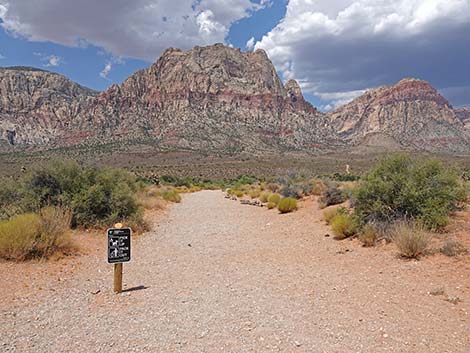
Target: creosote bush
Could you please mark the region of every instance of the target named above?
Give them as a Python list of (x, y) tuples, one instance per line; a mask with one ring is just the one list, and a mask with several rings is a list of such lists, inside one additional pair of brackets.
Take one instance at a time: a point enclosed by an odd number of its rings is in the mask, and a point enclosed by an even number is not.
[(414, 219), (420, 222), (430, 229), (439, 229), (448, 223), (448, 214), (457, 208), (459, 203), (465, 199), (465, 192), (457, 172), (451, 168), (446, 167), (438, 160), (416, 160), (404, 155), (396, 155), (383, 160), (363, 178), (355, 192), (355, 201), (356, 213), (362, 223), (372, 222), (387, 222), (391, 223), (396, 220)]
[[(103, 168), (82, 167), (74, 162), (54, 162), (31, 171), (14, 184), (15, 192), (8, 197), (0, 198), (0, 207), (9, 210), (16, 209), (16, 214), (32, 212), (37, 212), (44, 207), (57, 206), (71, 209), (72, 226), (102, 226), (112, 224), (127, 218), (136, 218), (140, 213), (140, 207), (135, 196), (139, 186), (134, 176), (127, 172), (115, 169)], [(16, 215), (10, 213), (2, 216), (6, 219)]]
[(392, 240), (396, 245), (400, 255), (407, 258), (417, 258), (425, 252), (432, 237), (424, 230), (422, 226), (417, 223), (405, 222), (397, 222), (392, 229)]
[(285, 197), (280, 200), (278, 204), (278, 210), (282, 213), (288, 213), (293, 211), (297, 209), (297, 200), (293, 198), (289, 197)]

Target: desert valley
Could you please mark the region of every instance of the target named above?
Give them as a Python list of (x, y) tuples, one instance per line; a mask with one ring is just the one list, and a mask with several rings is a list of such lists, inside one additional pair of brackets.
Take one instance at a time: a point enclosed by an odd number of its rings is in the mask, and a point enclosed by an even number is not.
[[(167, 48), (154, 63), (100, 92), (80, 85), (60, 74), (40, 68), (17, 66), (0, 68), (0, 352), (438, 352), (461, 353), (470, 352), (470, 107), (455, 107), (429, 83), (421, 79), (404, 77), (393, 85), (370, 89), (347, 103), (325, 112), (309, 103), (295, 79), (282, 80), (264, 49), (244, 51), (220, 43), (186, 50)], [(106, 262), (108, 228), (132, 227), (132, 260), (123, 264), (123, 291), (113, 290), (113, 265)]]

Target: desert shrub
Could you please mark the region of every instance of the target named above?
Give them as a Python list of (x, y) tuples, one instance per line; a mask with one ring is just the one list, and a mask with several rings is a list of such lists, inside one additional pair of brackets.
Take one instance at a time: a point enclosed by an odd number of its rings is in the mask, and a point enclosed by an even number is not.
[(297, 209), (297, 200), (293, 198), (289, 197), (285, 197), (280, 200), (278, 204), (278, 210), (282, 213), (288, 213), (293, 211)]
[(329, 206), (343, 203), (347, 198), (345, 194), (342, 190), (340, 190), (336, 184), (331, 184), (331, 183), (327, 185), (327, 186), (319, 200), (320, 205), (321, 207), (325, 207)]
[(40, 211), (39, 214), (30, 213), (19, 215), (7, 220), (0, 222), (0, 257), (10, 260), (15, 260), (19, 261), (37, 257), (46, 257), (51, 255), (57, 251), (66, 249), (70, 247), (71, 242), (69, 230), (70, 230), (71, 212), (57, 207), (49, 207)]
[(268, 202), (273, 203), (277, 206), (280, 200), (281, 200), (281, 196), (278, 194), (271, 194), (269, 198), (268, 197)]
[(268, 202), (267, 204), (267, 208), (270, 209), (276, 208), (277, 204), (276, 206), (276, 203), (272, 202)]
[(415, 219), (423, 223), (427, 228), (434, 229), (447, 225), (449, 213), (457, 207), (459, 202), (465, 199), (465, 191), (460, 182), (458, 174), (455, 170), (445, 167), (441, 162), (434, 160), (419, 161), (404, 155), (397, 155), (383, 160), (374, 167), (363, 179), (355, 193), (355, 200), (356, 212), (363, 223), (371, 221), (387, 222), (391, 223), (395, 220), (406, 219)]
[(258, 198), (260, 196), (261, 192), (259, 189), (255, 189), (250, 191), (249, 190), (249, 195), (251, 198), (252, 199)]
[(337, 212), (337, 208), (328, 208), (323, 211), (323, 220), (328, 224), (330, 224), (331, 220), (335, 215), (336, 217)]
[(317, 196), (323, 195), (322, 194), (326, 188), (326, 186), (322, 180), (319, 179), (315, 179), (311, 181), (312, 189), (311, 194)]
[(266, 188), (273, 193), (277, 193), (279, 192), (281, 188), (280, 185), (279, 185), (275, 183), (270, 183), (266, 185)]
[(89, 180), (94, 182), (91, 186), (83, 185), (82, 190), (72, 197), (71, 204), (73, 215), (72, 221), (73, 225), (91, 226), (98, 225), (113, 224), (121, 220), (131, 217), (139, 212), (139, 205), (134, 195), (136, 190), (131, 177), (125, 173), (118, 170), (107, 169), (99, 171), (91, 171)]
[(235, 190), (234, 193), (235, 196), (239, 198), (243, 197), (244, 195), (243, 191), (239, 190)]
[(468, 251), (467, 250), (462, 244), (457, 241), (452, 239), (449, 239), (445, 241), (440, 250), (441, 253), (447, 256), (452, 257), (457, 256), (460, 254), (466, 253)]
[(424, 230), (422, 226), (416, 223), (404, 222), (397, 222), (392, 229), (391, 239), (396, 245), (401, 256), (409, 258), (417, 258), (424, 253), (432, 237)]
[(359, 234), (359, 240), (362, 242), (363, 246), (368, 247), (374, 246), (378, 238), (378, 234), (377, 230), (375, 226), (369, 223), (362, 227), (362, 228)]
[(37, 237), (34, 252), (41, 257), (47, 257), (59, 250), (68, 248), (71, 244), (70, 229), (72, 217), (71, 211), (60, 207), (46, 207), (39, 212), (40, 220), (40, 227), (39, 236)]
[(331, 220), (330, 225), (331, 223), (332, 230), (335, 235), (334, 238), (339, 240), (344, 239), (353, 235), (357, 233), (357, 224), (352, 215), (341, 213), (337, 213)]
[(177, 191), (175, 190), (166, 190), (162, 195), (162, 196), (164, 200), (172, 202), (177, 203), (181, 202), (181, 197)]
[(40, 225), (40, 219), (37, 214), (29, 213), (16, 216), (8, 220), (0, 221), (0, 257), (10, 260), (25, 260), (28, 256), (34, 249), (35, 240), (39, 233)]
[(268, 202), (269, 196), (270, 198), (271, 193), (267, 192), (262, 192), (259, 197), (260, 201), (264, 203)]
[(281, 195), (286, 198), (291, 198), (298, 199), (302, 196), (298, 189), (294, 186), (284, 186), (281, 190)]

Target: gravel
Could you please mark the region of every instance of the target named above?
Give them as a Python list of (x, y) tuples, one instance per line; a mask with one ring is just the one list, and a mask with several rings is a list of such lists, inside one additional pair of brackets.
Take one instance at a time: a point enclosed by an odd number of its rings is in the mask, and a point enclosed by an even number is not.
[[(30, 289), (7, 305), (0, 305), (0, 352), (375, 352), (470, 352), (468, 260), (457, 270), (432, 260), (406, 261), (398, 259), (388, 245), (378, 248), (361, 248), (355, 240), (339, 242), (324, 236), (329, 230), (320, 220), (321, 214), (315, 202), (305, 202), (297, 212), (280, 216), (276, 210), (246, 206), (224, 197), (220, 191), (205, 191), (185, 196), (182, 203), (173, 205), (166, 216), (160, 218), (155, 230), (133, 240), (132, 262), (124, 264), (124, 289), (132, 289), (118, 295), (112, 293), (112, 266), (106, 263), (102, 245), (103, 256), (89, 255), (77, 263), (77, 269), (60, 280), (50, 278), (41, 292)], [(445, 287), (447, 293), (461, 300), (455, 305), (428, 293), (435, 287)]]

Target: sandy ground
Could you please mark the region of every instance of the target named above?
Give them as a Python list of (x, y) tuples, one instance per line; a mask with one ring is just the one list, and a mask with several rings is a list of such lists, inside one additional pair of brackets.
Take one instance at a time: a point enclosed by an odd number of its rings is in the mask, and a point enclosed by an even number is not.
[[(305, 202), (297, 212), (285, 215), (226, 199), (217, 191), (206, 191), (184, 196), (183, 203), (173, 205), (166, 215), (157, 217), (155, 230), (133, 240), (133, 260), (124, 265), (125, 292), (119, 295), (112, 294), (113, 266), (106, 263), (104, 235), (77, 235), (86, 250), (83, 255), (46, 263), (0, 263), (0, 352), (375, 352), (470, 352), (470, 261), (468, 255), (451, 259), (439, 254), (426, 257), (419, 261), (406, 261), (398, 258), (392, 244), (363, 249), (357, 240), (336, 241), (326, 236), (330, 230), (321, 220), (321, 212), (314, 201)], [(429, 294), (440, 288), (445, 289), (442, 295)], [(448, 301), (448, 297), (461, 300), (455, 304)], [(465, 233), (457, 225), (456, 232)]]

